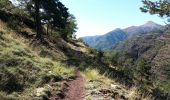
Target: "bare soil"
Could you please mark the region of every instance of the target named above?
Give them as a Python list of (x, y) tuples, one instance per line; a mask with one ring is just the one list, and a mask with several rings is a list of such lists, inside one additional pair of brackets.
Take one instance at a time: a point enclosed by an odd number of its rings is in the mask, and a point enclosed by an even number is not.
[(62, 88), (62, 92), (60, 94), (56, 95), (56, 91), (54, 90), (55, 91), (51, 91), (51, 95), (50, 98), (47, 99), (52, 100), (85, 100), (85, 79), (80, 73), (77, 69), (75, 72), (76, 76), (76, 78), (70, 81), (64, 82), (63, 81)]
[(80, 73), (77, 69), (76, 72), (76, 79), (71, 81), (67, 83), (67, 88), (65, 92), (65, 96), (64, 100), (84, 100), (85, 96), (85, 79)]

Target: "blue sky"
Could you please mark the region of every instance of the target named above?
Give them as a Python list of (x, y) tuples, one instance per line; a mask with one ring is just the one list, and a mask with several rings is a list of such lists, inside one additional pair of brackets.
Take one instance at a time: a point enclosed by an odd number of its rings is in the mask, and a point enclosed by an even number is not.
[(164, 24), (165, 19), (162, 19), (156, 15), (153, 16), (153, 15), (142, 13), (139, 9), (142, 5), (142, 4), (141, 0), (61, 0), (61, 1), (65, 6), (69, 8), (70, 13), (74, 14), (76, 18), (78, 24), (78, 28), (79, 28), (76, 34), (77, 34), (78, 37), (86, 36), (99, 35), (104, 34), (116, 28), (123, 28), (134, 25), (141, 25), (147, 22), (148, 21), (153, 21), (160, 24)]

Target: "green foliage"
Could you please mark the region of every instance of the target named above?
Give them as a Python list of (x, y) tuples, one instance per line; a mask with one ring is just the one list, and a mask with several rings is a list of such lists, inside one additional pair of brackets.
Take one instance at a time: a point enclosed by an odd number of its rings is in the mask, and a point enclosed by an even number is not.
[(118, 60), (119, 54), (118, 52), (114, 52), (114, 50), (111, 54), (111, 62), (116, 65), (118, 64)]
[(52, 73), (57, 76), (63, 77), (63, 79), (68, 79), (72, 77), (74, 77), (74, 69), (68, 68), (67, 69), (66, 65), (62, 64), (58, 65), (57, 66), (53, 68)]
[(1, 100), (16, 100), (16, 98), (11, 95), (8, 95), (4, 92), (0, 92), (0, 96)]
[(20, 24), (19, 20), (14, 17), (10, 17), (8, 21), (9, 24), (8, 25), (9, 27), (15, 30), (19, 30), (19, 24)]
[(114, 51), (106, 52), (105, 54), (106, 60), (107, 58), (110, 63), (111, 61), (111, 64), (116, 65), (118, 65), (119, 53), (113, 50)]
[(123, 64), (123, 70), (122, 70), (126, 76), (129, 76), (131, 78), (135, 77), (133, 76), (134, 72), (134, 68), (133, 59), (132, 58), (128, 58), (128, 60), (127, 58)]
[(85, 71), (84, 72), (85, 75), (89, 81), (94, 81), (99, 79), (99, 72), (96, 70), (92, 69), (88, 69)]
[(24, 85), (25, 85), (24, 80), (25, 80), (23, 75), (22, 75), (23, 73), (20, 69), (16, 68), (7, 68), (9, 69), (3, 68), (5, 69), (1, 69), (1, 74), (0, 89), (2, 90), (10, 93), (14, 91), (20, 91), (22, 90)]
[(83, 73), (85, 76), (88, 82), (99, 81), (97, 82), (102, 82), (106, 84), (110, 84), (111, 82), (111, 80), (107, 78), (103, 75), (100, 74), (99, 70), (90, 68), (89, 68), (84, 71), (83, 72)]
[(140, 82), (145, 83), (149, 82), (151, 73), (150, 72), (151, 66), (148, 64), (147, 60), (143, 59), (140, 59), (137, 63), (135, 71), (135, 76)]
[(0, 8), (2, 9), (6, 9), (10, 7), (11, 3), (9, 0), (0, 0)]
[(69, 8), (67, 8), (58, 0), (49, 0), (48, 2), (42, 1), (41, 1), (42, 9), (44, 9), (44, 12), (42, 12), (44, 17), (45, 17), (44, 20), (47, 20), (51, 22), (54, 27), (63, 28), (65, 27), (67, 21), (69, 16), (68, 9)]
[(91, 54), (95, 55), (96, 57), (97, 55), (97, 50), (93, 48), (89, 48), (88, 50), (90, 51), (87, 51)]
[(97, 58), (99, 62), (101, 62), (104, 56), (104, 52), (100, 50), (97, 52)]
[[(77, 26), (76, 21), (74, 16), (68, 12), (68, 8), (67, 8), (58, 0), (50, 0), (47, 2), (43, 0), (18, 0), (18, 1), (22, 7), (20, 7), (25, 9), (22, 9), (27, 11), (25, 12), (29, 12), (29, 13), (35, 21), (36, 28), (37, 34), (37, 38), (42, 38), (42, 26), (43, 24), (46, 28), (46, 33), (52, 37), (51, 35), (54, 33), (60, 33), (60, 35), (63, 39), (68, 40), (66, 39), (71, 38), (73, 37), (75, 32), (76, 32)], [(41, 12), (40, 10), (41, 8)]]
[(170, 17), (170, 1), (168, 0), (162, 0), (152, 1), (148, 0), (144, 0), (142, 1), (144, 5), (142, 5), (144, 6), (140, 8), (142, 12), (149, 12), (151, 14), (158, 14), (162, 17), (164, 17), (164, 16), (168, 18)]
[(131, 67), (135, 64), (133, 64), (133, 59), (131, 58), (127, 58), (129, 59), (126, 59), (123, 66), (130, 67)]
[(75, 34), (74, 33), (76, 32), (77, 28), (77, 24), (74, 16), (73, 15), (69, 15), (68, 20), (64, 29), (63, 30), (62, 28), (60, 33), (62, 38), (66, 40), (69, 38), (72, 38), (70, 39), (75, 38), (74, 36)]

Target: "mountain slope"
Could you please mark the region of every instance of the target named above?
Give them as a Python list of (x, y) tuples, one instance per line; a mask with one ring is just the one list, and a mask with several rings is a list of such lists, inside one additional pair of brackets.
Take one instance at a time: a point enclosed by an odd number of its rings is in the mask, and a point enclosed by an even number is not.
[[(142, 92), (139, 92), (137, 88), (130, 88), (123, 85), (120, 83), (129, 80), (124, 76), (122, 76), (122, 73), (110, 67), (98, 58), (97, 52), (91, 52), (91, 49), (87, 47), (80, 42), (67, 42), (62, 39), (58, 38), (56, 43), (54, 43), (47, 41), (43, 43), (37, 40), (30, 38), (26, 38), (19, 33), (11, 29), (6, 27), (6, 23), (0, 21), (0, 74), (0, 99), (5, 100), (48, 100), (74, 98), (76, 94), (80, 94), (85, 92), (85, 97), (80, 97), (78, 98), (95, 99), (101, 99), (105, 100), (110, 99), (121, 99), (126, 100), (126, 98), (131, 99), (142, 98), (146, 98), (141, 96)], [(75, 77), (75, 69), (79, 70), (77, 75)], [(76, 87), (75, 84), (82, 84)], [(81, 89), (83, 90), (82, 92), (78, 91)], [(85, 82), (83, 78), (87, 79)], [(81, 95), (84, 96), (84, 94)]]
[[(57, 57), (53, 59), (58, 59), (60, 55), (60, 60), (65, 59), (65, 58), (61, 51), (60, 54), (50, 51), (45, 47), (42, 45), (40, 43), (37, 49), (37, 45), (35, 48), (30, 46), (28, 41), (22, 37), (18, 36), (14, 31), (9, 31), (6, 29), (2, 29), (2, 27), (1, 26), (0, 33), (0, 85), (0, 98), (3, 100), (27, 100), (47, 98), (49, 96), (45, 93), (51, 91), (51, 87), (49, 82), (53, 80), (54, 82), (52, 83), (60, 82), (63, 80), (69, 79), (74, 76), (74, 71), (73, 69), (68, 67), (66, 64), (62, 63), (58, 60), (58, 61), (52, 59), (53, 57), (49, 55), (48, 56), (50, 57), (45, 57), (45, 52), (49, 54), (51, 53), (52, 54), (58, 57)], [(56, 92), (58, 91), (59, 94), (61, 85), (56, 86)]]
[(132, 26), (124, 29), (124, 30), (128, 35), (129, 38), (134, 37), (136, 35), (145, 34), (151, 32), (157, 32), (158, 30), (158, 32), (163, 30), (163, 26), (160, 25), (154, 22), (150, 21), (149, 21), (143, 25), (139, 26)]
[(140, 59), (145, 59), (151, 68), (149, 71), (152, 74), (148, 77), (150, 77), (150, 79), (156, 88), (157, 87), (162, 88), (164, 92), (168, 92), (170, 91), (169, 84), (170, 79), (169, 81), (170, 74), (169, 76), (170, 62), (170, 36), (168, 33), (164, 34), (155, 34), (151, 33), (153, 34), (148, 34), (144, 35), (141, 37), (137, 37), (127, 41), (121, 44), (116, 46), (113, 50), (118, 52), (119, 54), (119, 58), (118, 56), (117, 62), (123, 66), (127, 69), (131, 70), (133, 72), (136, 68), (137, 64), (142, 60)]
[(125, 32), (120, 29), (116, 29), (104, 35), (91, 37), (84, 37), (83, 39), (85, 43), (86, 43), (91, 47), (93, 47), (99, 50), (107, 50), (113, 48), (111, 47), (118, 43), (122, 41), (126, 40), (127, 36)]
[(102, 50), (109, 50), (118, 43), (119, 43), (133, 37), (138, 36), (144, 34), (146, 34), (150, 32), (162, 32), (163, 28), (164, 27), (151, 21), (150, 21), (145, 24), (140, 26), (133, 26), (123, 29), (117, 29), (105, 34), (105, 35), (98, 36), (94, 36), (84, 37), (82, 38), (85, 43), (86, 43), (91, 47), (95, 48), (99, 50), (101, 49)]
[[(66, 41), (60, 37), (48, 36), (44, 35), (44, 40), (38, 41), (34, 36), (34, 25), (26, 23), (31, 21), (27, 18), (23, 21), (19, 20), (17, 24), (10, 21), (9, 18), (15, 22), (20, 15), (16, 15), (19, 16), (11, 19), (12, 13), (7, 17), (1, 16), (3, 21), (0, 20), (0, 99), (5, 100), (45, 100), (64, 99), (75, 98), (75, 95), (80, 94), (78, 99), (83, 98), (92, 99), (101, 99), (105, 100), (109, 99), (121, 99), (125, 100), (130, 99), (130, 100), (141, 99), (147, 99), (151, 100), (152, 97), (146, 95), (144, 96), (141, 94), (146, 93), (141, 91), (135, 86), (133, 86), (133, 82), (131, 78), (125, 75), (122, 70), (118, 70), (111, 66), (103, 54), (85, 46), (84, 44), (77, 40), (71, 40)], [(117, 29), (116, 32), (124, 34), (120, 29)], [(120, 39), (124, 39), (119, 34), (116, 36)], [(14, 27), (10, 27), (11, 23)], [(86, 92), (85, 98), (84, 96), (84, 92)], [(79, 83), (79, 86), (74, 86)], [(107, 37), (112, 35), (110, 33)], [(0, 12), (6, 14), (6, 12)], [(86, 81), (83, 81), (85, 77)], [(81, 88), (84, 91), (80, 91)]]

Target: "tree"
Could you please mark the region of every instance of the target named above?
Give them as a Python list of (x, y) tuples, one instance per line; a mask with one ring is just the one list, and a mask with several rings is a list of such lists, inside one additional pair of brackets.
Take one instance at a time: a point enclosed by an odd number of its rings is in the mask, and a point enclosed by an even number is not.
[(111, 60), (112, 64), (117, 65), (118, 63), (119, 53), (115, 51), (112, 51), (110, 55), (111, 55)]
[(33, 17), (35, 21), (36, 31), (36, 38), (42, 40), (43, 38), (42, 39), (42, 35), (43, 37), (42, 32), (43, 34), (42, 29), (40, 15), (40, 13), (41, 3), (46, 1), (42, 0), (15, 0), (20, 4), (16, 5), (21, 8), (27, 12), (29, 12), (32, 17)]
[(12, 4), (9, 0), (0, 0), (0, 6), (1, 10), (5, 10), (13, 8), (12, 7), (11, 3)]
[(37, 39), (41, 39), (42, 41), (42, 32), (41, 25), (40, 12), (40, 4), (41, 0), (33, 0), (35, 7), (35, 17), (36, 31), (37, 32), (36, 37)]
[(97, 52), (97, 58), (99, 62), (101, 62), (103, 57), (104, 57), (104, 52), (100, 50)]
[(140, 8), (142, 12), (146, 12), (145, 13), (149, 12), (151, 14), (157, 14), (161, 17), (165, 17), (169, 19), (170, 17), (170, 0), (162, 0), (156, 1), (144, 0), (142, 1), (144, 5), (142, 5), (144, 6)]
[(70, 14), (67, 21), (65, 28), (62, 29), (60, 35), (61, 33), (61, 37), (65, 40), (67, 40), (69, 38), (74, 38), (74, 33), (75, 33), (77, 29), (77, 25), (74, 15)]
[(135, 73), (135, 77), (138, 78), (141, 83), (144, 83), (149, 82), (150, 78), (151, 72), (150, 73), (151, 66), (149, 66), (148, 62), (144, 59), (140, 59), (137, 64), (136, 67)]
[(47, 34), (48, 32), (48, 28), (50, 27), (48, 27), (50, 24), (52, 29), (53, 27), (53, 30), (57, 30), (59, 31), (60, 29), (64, 29), (66, 26), (68, 19), (69, 15), (68, 8), (67, 8), (58, 0), (48, 0), (48, 2), (44, 0), (17, 0), (23, 4), (24, 3), (26, 3), (25, 6), (26, 7), (22, 7), (27, 9), (27, 10), (34, 19), (35, 20), (36, 32), (37, 32), (36, 37), (38, 39), (43, 39), (42, 28), (42, 23), (47, 24)]
[(63, 33), (67, 36), (67, 33), (63, 32), (62, 31), (62, 30), (66, 30), (68, 27), (67, 28), (69, 21), (69, 17), (70, 15), (68, 11), (68, 7), (67, 9), (59, 0), (50, 0), (47, 2), (42, 2), (42, 6), (44, 11), (43, 14), (42, 19), (43, 17), (43, 23), (44, 21), (46, 25), (47, 23), (47, 33), (48, 35), (49, 26), (51, 26), (51, 30), (55, 30), (60, 31), (62, 32), (61, 37)]

